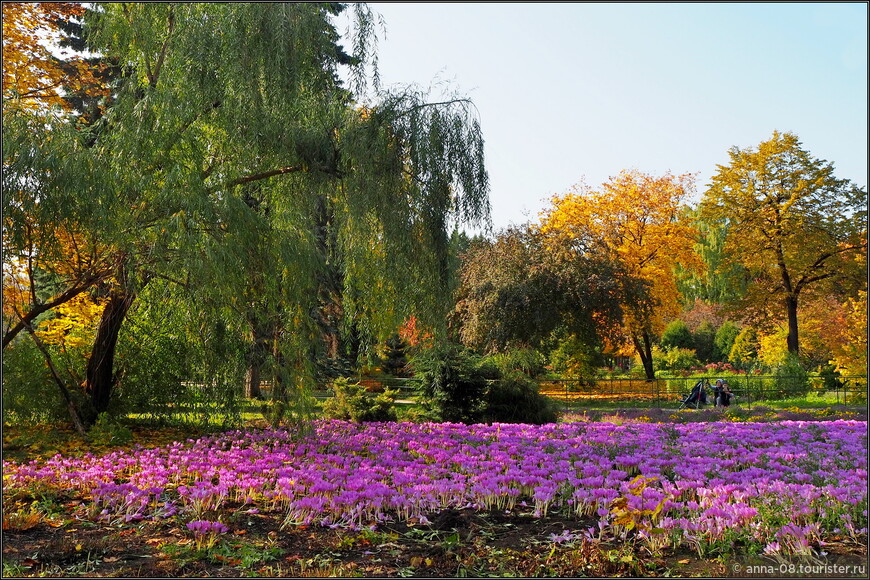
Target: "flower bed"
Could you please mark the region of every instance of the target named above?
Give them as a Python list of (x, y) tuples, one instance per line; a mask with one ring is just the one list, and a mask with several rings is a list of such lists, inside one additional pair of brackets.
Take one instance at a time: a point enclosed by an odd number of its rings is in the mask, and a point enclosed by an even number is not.
[(867, 450), (865, 421), (658, 424), (563, 423), (540, 426), (388, 423), (353, 424), (337, 421), (318, 421), (311, 436), (296, 437), (284, 430), (236, 431), (156, 448), (71, 459), (57, 456), (43, 464), (4, 464), (4, 494), (54, 487), (87, 498), (89, 517), (111, 521), (133, 521), (146, 518), (181, 518), (183, 522), (221, 520), (222, 509), (277, 511), (286, 525), (313, 524), (356, 529), (398, 519), (425, 523), (432, 514), (451, 508), (534, 511), (537, 517), (558, 509), (576, 517), (576, 533), (592, 540), (639, 540), (655, 550), (688, 545), (702, 553), (742, 545), (770, 553), (807, 554), (831, 537), (866, 540), (867, 512)]

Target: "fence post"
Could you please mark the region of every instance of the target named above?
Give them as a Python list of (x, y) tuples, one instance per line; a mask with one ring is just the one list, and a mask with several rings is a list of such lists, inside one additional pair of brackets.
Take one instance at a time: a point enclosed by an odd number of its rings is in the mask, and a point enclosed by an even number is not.
[(750, 411), (751, 409), (751, 383), (749, 379), (749, 375), (747, 375), (746, 395), (747, 397), (747, 407)]

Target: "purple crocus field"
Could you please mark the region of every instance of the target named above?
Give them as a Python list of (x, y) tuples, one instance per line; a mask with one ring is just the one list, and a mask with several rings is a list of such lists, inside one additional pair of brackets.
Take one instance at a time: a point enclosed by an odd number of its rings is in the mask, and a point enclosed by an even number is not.
[(314, 422), (313, 432), (300, 438), (285, 430), (235, 431), (162, 447), (74, 459), (57, 456), (44, 463), (3, 464), (6, 491), (35, 486), (73, 489), (87, 497), (90, 517), (102, 521), (129, 521), (176, 517), (196, 528), (227, 529), (215, 523), (222, 508), (279, 513), (286, 526), (308, 524), (355, 529), (401, 520), (424, 524), (435, 514), (449, 508), (532, 512), (538, 517), (555, 512), (571, 514), (578, 524), (564, 538), (633, 539), (658, 550), (682, 547), (704, 552), (737, 544), (768, 554), (807, 554), (824, 550), (825, 538), (838, 537), (864, 541), (867, 531), (867, 423), (860, 421), (839, 420), (822, 422), (787, 421), (775, 423), (561, 423), (539, 426), (504, 424), (492, 425)]

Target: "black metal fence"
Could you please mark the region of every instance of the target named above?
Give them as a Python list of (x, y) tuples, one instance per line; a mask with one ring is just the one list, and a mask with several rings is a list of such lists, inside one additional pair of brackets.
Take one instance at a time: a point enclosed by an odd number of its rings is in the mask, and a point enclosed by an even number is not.
[[(650, 403), (661, 404), (682, 401), (699, 381), (704, 381), (708, 392), (708, 399), (712, 401), (712, 386), (718, 377), (689, 377), (646, 379), (603, 378), (581, 379), (563, 379), (540, 382), (540, 392), (555, 399), (568, 403), (575, 402), (579, 404), (592, 401), (635, 402), (645, 401)], [(733, 404), (750, 406), (754, 403), (800, 397), (813, 393), (826, 396), (834, 404), (863, 404), (867, 402), (868, 387), (866, 375), (846, 376), (833, 380), (818, 376), (801, 377), (748, 375), (720, 377), (728, 382), (730, 392), (734, 393)]]
[[(732, 405), (751, 407), (762, 402), (802, 397), (812, 393), (823, 396), (832, 404), (862, 405), (867, 403), (868, 388), (867, 375), (844, 376), (834, 380), (820, 376), (799, 377), (758, 375), (748, 375), (724, 376), (657, 378), (653, 380), (638, 378), (586, 378), (545, 380), (539, 381), (539, 392), (567, 405), (580, 405), (605, 402), (624, 403), (645, 403), (662, 406), (677, 405), (683, 401), (698, 381), (704, 381), (708, 400), (712, 405), (714, 395), (712, 388), (718, 377), (726, 380), (733, 395)], [(387, 388), (398, 391), (400, 402), (409, 403), (415, 400), (416, 380), (412, 378), (365, 377), (355, 380), (374, 393)], [(331, 384), (318, 385), (314, 393), (317, 398), (324, 399), (332, 396)], [(266, 393), (270, 390), (267, 382), (261, 386)]]

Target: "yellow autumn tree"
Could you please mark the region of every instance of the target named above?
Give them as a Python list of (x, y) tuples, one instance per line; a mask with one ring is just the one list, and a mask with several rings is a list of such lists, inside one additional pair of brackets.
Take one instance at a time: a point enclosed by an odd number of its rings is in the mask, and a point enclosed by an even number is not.
[[(69, 200), (48, 202), (44, 190), (47, 178), (37, 179), (31, 170), (25, 179), (11, 178), (3, 181), (3, 349), (23, 330), (31, 330), (36, 318), (74, 299), (81, 303), (85, 298), (80, 294), (111, 277), (113, 257), (97, 235), (75, 219), (75, 204)], [(43, 140), (51, 140), (59, 131), (44, 129), (52, 123), (42, 114), (59, 107), (74, 112), (88, 99), (100, 100), (110, 93), (107, 65), (96, 58), (87, 58), (84, 54), (60, 49), (61, 40), (79, 40), (74, 32), (87, 10), (82, 3), (4, 2), (2, 6), (2, 84), (4, 129), (21, 125), (44, 128)], [(14, 174), (22, 160), (32, 153), (30, 145), (4, 141), (4, 173)], [(59, 125), (75, 119), (52, 115)], [(60, 169), (52, 168), (46, 176), (61, 175)], [(35, 134), (24, 132), (32, 139), (40, 139)], [(29, 154), (20, 155), (22, 146)]]
[(92, 343), (94, 334), (99, 317), (107, 301), (106, 299), (94, 299), (88, 293), (83, 293), (60, 305), (54, 311), (57, 316), (45, 320), (40, 323), (37, 333), (44, 343), (57, 346), (64, 350), (69, 350), (84, 346), (88, 346)]
[(866, 375), (868, 366), (867, 355), (868, 344), (867, 339), (867, 290), (861, 290), (856, 298), (849, 299), (845, 305), (844, 324), (839, 329), (844, 338), (834, 342), (832, 364), (844, 375), (850, 376), (859, 375)]
[(44, 344), (54, 347), (59, 353), (68, 374), (76, 379), (76, 383), (82, 383), (84, 379), (83, 371), (88, 360), (89, 348), (95, 339), (96, 329), (102, 313), (109, 299), (105, 297), (93, 297), (85, 291), (53, 309), (54, 317), (41, 321), (35, 333)]
[(698, 232), (687, 220), (685, 201), (694, 188), (694, 176), (690, 174), (654, 176), (628, 169), (604, 183), (599, 190), (593, 190), (584, 184), (576, 185), (569, 194), (553, 196), (552, 206), (541, 214), (540, 229), (543, 234), (563, 241), (568, 238), (591, 248), (602, 247), (621, 264), (629, 276), (646, 284), (649, 291), (645, 300), (626, 297), (622, 302), (624, 344), (619, 346), (632, 346), (642, 361), (647, 378), (655, 378), (652, 363), (652, 341), (680, 311), (679, 294), (675, 277), (677, 263), (684, 268), (700, 270), (702, 264), (693, 247), (697, 240)]
[(75, 45), (80, 41), (70, 29), (80, 29), (80, 23), (87, 9), (82, 3), (4, 2), (2, 6), (2, 90), (4, 110), (13, 108), (31, 112), (45, 112), (56, 106), (69, 110), (75, 109), (74, 102), (85, 96), (99, 99), (110, 95), (110, 85), (107, 74), (110, 65), (98, 58), (89, 57), (66, 48), (61, 48), (62, 41)]
[(3, 62), (2, 73), (2, 90), (4, 107), (14, 104), (28, 110), (44, 109), (53, 105), (67, 106), (63, 99), (64, 86), (69, 86), (72, 77), (85, 77), (93, 81), (90, 66), (82, 59), (61, 60), (51, 52), (50, 46), (56, 43), (60, 35), (59, 22), (81, 17), (86, 9), (80, 3), (55, 3), (3, 2), (2, 7)]
[[(21, 331), (30, 328), (38, 317), (44, 313), (58, 309), (71, 300), (78, 299), (80, 314), (85, 298), (80, 296), (99, 284), (110, 283), (115, 267), (115, 257), (109, 247), (96, 240), (93, 234), (83, 231), (70, 221), (62, 221), (44, 229), (31, 220), (21, 230), (22, 239), (16, 240), (11, 236), (3, 236), (3, 338), (2, 343), (4, 350)], [(90, 313), (98, 319), (99, 310)], [(8, 218), (4, 215), (4, 227)]]
[(702, 220), (726, 222), (723, 267), (738, 266), (746, 272), (748, 288), (736, 305), (745, 319), (749, 315), (765, 324), (784, 322), (788, 325), (787, 345), (789, 353), (800, 354), (799, 314), (806, 302), (826, 288), (851, 287), (866, 289), (866, 260), (860, 259), (867, 251), (867, 189), (835, 176), (833, 163), (813, 156), (804, 148), (795, 134), (774, 131), (772, 137), (755, 147), (733, 148), (729, 151), (730, 164), (720, 165), (699, 207)]

